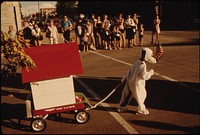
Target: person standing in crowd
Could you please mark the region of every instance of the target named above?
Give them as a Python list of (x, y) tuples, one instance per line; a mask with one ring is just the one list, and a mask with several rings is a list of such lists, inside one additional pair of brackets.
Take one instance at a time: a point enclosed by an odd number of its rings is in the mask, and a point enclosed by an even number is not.
[(59, 36), (57, 28), (54, 24), (54, 21), (52, 20), (50, 20), (50, 23), (48, 27), (47, 28), (50, 33), (49, 40), (51, 45), (52, 44), (58, 44), (58, 38)]
[(142, 46), (143, 45), (143, 41), (144, 29), (143, 23), (141, 23), (139, 27), (138, 33), (139, 35), (139, 45)]
[[(30, 43), (32, 46), (34, 43), (32, 36), (32, 30), (29, 26), (28, 22), (24, 22), (24, 23), (23, 33), (24, 37), (26, 43), (29, 43), (25, 45), (27, 45)], [(27, 46), (25, 47), (29, 47), (31, 46)]]
[(72, 29), (72, 24), (68, 17), (66, 16), (64, 16), (62, 29), (64, 40), (65, 43), (70, 42), (70, 32)]
[(124, 28), (124, 20), (123, 15), (121, 12), (116, 20), (116, 23), (118, 26), (121, 33), (120, 35), (121, 37), (120, 43), (122, 47), (125, 47), (125, 35), (124, 31), (125, 33)]
[(39, 29), (38, 24), (35, 23), (32, 30), (32, 34), (34, 42), (34, 45), (37, 46), (41, 46), (41, 40), (43, 40), (43, 36), (42, 38), (40, 27)]
[(132, 47), (133, 39), (134, 35), (133, 28), (135, 24), (132, 18), (131, 19), (131, 15), (129, 14), (127, 19), (125, 21), (126, 35), (126, 39), (128, 39), (128, 48), (131, 48)]
[(91, 43), (92, 43), (92, 36), (94, 36), (93, 31), (93, 26), (88, 18), (86, 21), (86, 32), (85, 30), (86, 35), (88, 38), (88, 47), (90, 44), (90, 49), (95, 50), (97, 49), (95, 48), (94, 47)]
[(15, 37), (16, 35), (16, 31), (14, 30), (12, 25), (9, 25), (8, 35), (11, 36), (8, 38), (12, 38), (11, 39)]
[(152, 39), (151, 43), (153, 44), (153, 37), (155, 33), (156, 35), (156, 39), (155, 44), (159, 43), (160, 33), (161, 32), (160, 29), (160, 24), (161, 20), (160, 20), (158, 15), (157, 14), (155, 21), (154, 19), (154, 23), (152, 24), (154, 24), (152, 32)]
[(93, 45), (93, 47), (96, 51), (96, 46), (95, 37), (95, 33), (94, 35), (95, 31), (95, 27), (94, 27), (97, 20), (98, 19), (96, 19), (94, 14), (92, 14), (91, 17), (90, 22), (92, 26), (92, 31), (91, 38), (91, 42)]
[(95, 24), (95, 30), (96, 28), (95, 32), (96, 30), (95, 35), (96, 41), (95, 39), (96, 43), (96, 47), (98, 48), (102, 48), (102, 41), (101, 37), (102, 31), (102, 25), (101, 16), (97, 16), (97, 20)]
[(82, 40), (83, 46), (83, 52), (88, 51), (89, 47), (89, 42), (88, 41), (89, 39), (86, 32), (85, 33), (84, 31)]
[(83, 35), (82, 36), (83, 32), (82, 34), (83, 29), (82, 31), (83, 23), (82, 19), (83, 18), (79, 17), (77, 22), (76, 23), (75, 30), (76, 38), (76, 42), (79, 44), (81, 44), (81, 40)]
[(120, 37), (121, 39), (120, 33), (121, 35), (121, 31), (120, 31), (118, 26), (115, 26), (114, 29), (114, 47), (116, 51), (117, 49), (121, 50)]
[(137, 38), (136, 34), (137, 35), (138, 28), (139, 20), (137, 17), (137, 15), (138, 14), (134, 13), (133, 18), (133, 20), (135, 24), (135, 32), (133, 40), (133, 44), (136, 45), (137, 45), (136, 41), (137, 41), (136, 37)]
[(110, 27), (111, 25), (109, 19), (108, 21), (108, 16), (106, 15), (105, 14), (104, 19), (102, 25), (102, 38), (104, 45), (104, 49), (108, 50), (106, 49), (112, 50), (110, 42), (110, 35), (111, 37)]
[(111, 22), (110, 31), (110, 41), (111, 47), (115, 45), (115, 43), (114, 38), (115, 40), (114, 29), (115, 25), (114, 18), (111, 18), (110, 16), (110, 24)]

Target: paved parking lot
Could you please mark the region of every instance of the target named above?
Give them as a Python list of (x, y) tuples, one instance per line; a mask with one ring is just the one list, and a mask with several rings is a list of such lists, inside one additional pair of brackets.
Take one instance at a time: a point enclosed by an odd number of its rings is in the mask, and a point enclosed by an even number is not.
[[(88, 111), (90, 115), (90, 120), (85, 124), (75, 124), (74, 115), (70, 113), (61, 113), (61, 119), (52, 115), (47, 118), (47, 129), (38, 134), (130, 134), (184, 134), (199, 133), (199, 123), (200, 119), (199, 114), (200, 110), (199, 97), (199, 31), (163, 31), (161, 34), (161, 42), (165, 55), (160, 59), (156, 65), (149, 64), (147, 65), (148, 69), (154, 68), (155, 74), (146, 84), (147, 92), (147, 98), (145, 103), (150, 112), (148, 116), (135, 115), (136, 107), (136, 103), (134, 99), (128, 107), (129, 111), (126, 113), (118, 113), (116, 112), (123, 87), (121, 85), (110, 98), (96, 108)], [(84, 73), (79, 75), (74, 76), (74, 81), (75, 91), (84, 93), (89, 100), (91, 104), (95, 104), (110, 93), (119, 83), (122, 76), (130, 67), (131, 65), (138, 57), (141, 47), (137, 46), (131, 48), (125, 48), (116, 51), (100, 50), (85, 52), (80, 52)], [(26, 97), (30, 90), (24, 90), (25, 86), (21, 84), (21, 78), (20, 73), (13, 79), (2, 79), (1, 98), (3, 102), (1, 105), (1, 117), (1, 128), (3, 134), (33, 134), (30, 128), (30, 120), (26, 119), (25, 104)], [(150, 44), (151, 35), (151, 31), (146, 31), (145, 34), (144, 45), (155, 51), (156, 46)], [(15, 96), (12, 98), (8, 98), (11, 92)], [(46, 39), (42, 42), (49, 42)], [(20, 124), (18, 124), (18, 119), (20, 119)]]

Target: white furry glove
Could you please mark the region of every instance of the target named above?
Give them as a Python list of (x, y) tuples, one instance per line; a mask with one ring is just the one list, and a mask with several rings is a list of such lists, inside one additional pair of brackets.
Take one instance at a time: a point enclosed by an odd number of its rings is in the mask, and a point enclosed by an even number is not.
[(154, 74), (154, 70), (152, 69), (148, 72), (152, 75)]

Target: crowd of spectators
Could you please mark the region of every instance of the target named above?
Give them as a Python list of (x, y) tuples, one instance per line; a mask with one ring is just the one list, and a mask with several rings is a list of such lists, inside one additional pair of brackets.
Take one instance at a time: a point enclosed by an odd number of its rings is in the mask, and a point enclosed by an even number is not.
[[(42, 43), (43, 38), (48, 38), (50, 44), (58, 44), (59, 38), (62, 38), (64, 43), (75, 41), (83, 48), (82, 51), (87, 51), (90, 49), (94, 50), (98, 49), (113, 50), (120, 50), (125, 47), (131, 48), (136, 45), (143, 46), (144, 27), (145, 27), (143, 23), (139, 21), (138, 17), (136, 13), (130, 14), (125, 18), (121, 12), (116, 17), (112, 17), (107, 15), (106, 14), (102, 16), (93, 14), (89, 17), (87, 17), (81, 13), (77, 20), (72, 22), (67, 16), (63, 16), (62, 27), (61, 31), (63, 36), (59, 37), (58, 28), (54, 25), (54, 20), (50, 20), (48, 25), (45, 28), (45, 36), (42, 35), (41, 28), (39, 28), (37, 23), (25, 22), (23, 24), (23, 32), (24, 38), (28, 43), (29, 41), (31, 46), (41, 46), (41, 41)], [(156, 35), (156, 40), (155, 44), (159, 42), (160, 24), (160, 20), (158, 15), (154, 21), (154, 25), (152, 31), (152, 45), (153, 43), (153, 36)], [(16, 32), (13, 31), (13, 26), (9, 26), (8, 34), (14, 38)], [(75, 32), (74, 40), (70, 35), (73, 28)]]
[[(128, 46), (130, 48), (137, 44), (136, 43), (136, 39), (138, 31), (139, 20), (136, 15), (135, 13), (132, 18), (131, 14), (130, 16), (129, 14), (126, 20), (125, 18), (124, 20), (122, 12), (116, 17), (108, 17), (108, 15), (99, 16), (95, 16), (93, 13), (90, 18), (85, 18), (83, 14), (81, 14), (76, 24), (75, 30), (76, 36), (76, 41), (86, 46), (89, 44), (92, 48), (96, 49), (115, 50), (120, 50), (124, 47)], [(87, 42), (86, 44), (86, 40), (82, 40), (85, 39), (85, 34), (87, 37)], [(126, 45), (126, 39), (128, 39), (128, 45)], [(84, 49), (84, 51), (88, 51), (86, 50)], [(143, 31), (141, 32), (144, 32), (144, 28)], [(141, 45), (143, 44), (138, 44)]]

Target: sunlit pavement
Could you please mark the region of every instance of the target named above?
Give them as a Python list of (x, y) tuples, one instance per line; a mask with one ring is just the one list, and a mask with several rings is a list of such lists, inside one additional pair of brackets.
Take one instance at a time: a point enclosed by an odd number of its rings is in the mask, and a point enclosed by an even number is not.
[[(156, 73), (147, 83), (147, 98), (145, 103), (150, 113), (148, 116), (141, 116), (135, 115), (136, 107), (135, 101), (133, 100), (128, 107), (129, 111), (126, 113), (119, 113), (120, 117), (125, 121), (139, 134), (182, 134), (199, 133), (199, 123), (200, 119), (199, 114), (200, 107), (199, 102), (199, 31), (162, 31), (160, 39), (164, 52), (163, 56), (156, 65), (147, 64), (148, 68), (149, 69), (153, 68)], [(135, 46), (132, 48), (125, 48), (116, 51), (100, 50), (85, 52), (80, 52), (84, 73), (74, 78), (75, 91), (83, 92), (93, 105), (98, 102), (88, 91), (89, 88), (96, 93), (99, 97), (103, 98), (108, 95), (120, 81), (123, 74), (127, 71), (130, 66), (138, 57), (141, 47)], [(74, 114), (62, 113), (60, 119), (53, 116), (47, 117), (47, 128), (38, 134), (126, 134), (130, 133), (126, 128), (113, 117), (112, 113), (115, 113), (117, 109), (123, 87), (121, 85), (109, 99), (104, 102), (110, 106), (106, 107), (101, 105), (94, 109), (89, 111), (90, 115), (90, 120), (85, 124), (76, 124), (74, 120)], [(30, 90), (23, 90), (26, 86), (21, 84), (21, 78), (20, 74), (13, 79), (2, 79), (2, 89), (1, 96), (2, 102), (1, 106), (2, 124), (1, 123), (2, 133), (7, 134), (33, 134), (30, 128), (30, 119), (26, 119), (25, 104), (25, 99)], [(150, 44), (151, 40), (151, 32), (146, 30), (144, 37), (144, 46), (150, 48), (155, 52), (156, 46)], [(44, 44), (48, 43), (48, 39), (43, 39)], [(80, 80), (84, 83), (83, 87), (78, 80)], [(62, 40), (60, 37), (59, 41), (61, 44)], [(14, 97), (10, 96), (11, 92)]]

